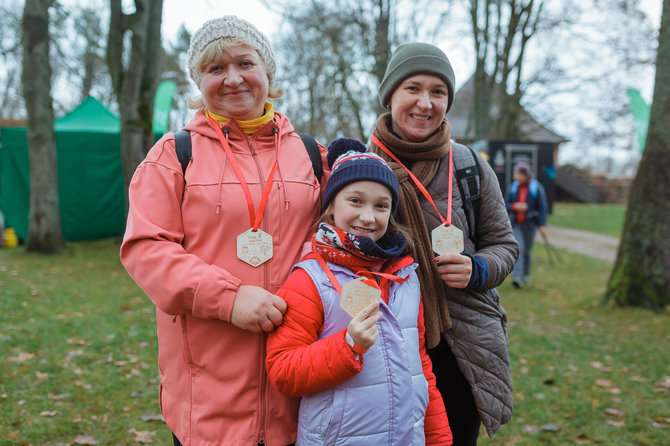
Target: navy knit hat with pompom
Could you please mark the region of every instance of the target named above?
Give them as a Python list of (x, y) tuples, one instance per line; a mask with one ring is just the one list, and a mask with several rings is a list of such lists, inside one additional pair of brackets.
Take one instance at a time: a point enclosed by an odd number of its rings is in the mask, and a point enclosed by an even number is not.
[(331, 169), (331, 174), (326, 184), (321, 208), (325, 210), (340, 190), (352, 182), (369, 180), (380, 183), (388, 187), (392, 195), (392, 214), (395, 214), (398, 204), (398, 195), (399, 183), (394, 173), (385, 161), (380, 157), (372, 152), (368, 152), (366, 147), (359, 141), (351, 138), (340, 138), (331, 142), (328, 148), (327, 159), (328, 165)]

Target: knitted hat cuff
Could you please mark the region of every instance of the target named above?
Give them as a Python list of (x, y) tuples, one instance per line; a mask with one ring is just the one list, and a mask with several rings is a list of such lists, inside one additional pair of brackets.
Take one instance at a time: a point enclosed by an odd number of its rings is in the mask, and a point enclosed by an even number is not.
[(322, 209), (325, 210), (336, 196), (340, 190), (352, 183), (359, 181), (372, 181), (377, 182), (385, 186), (391, 191), (392, 199), (392, 214), (394, 214), (397, 208), (399, 199), (398, 192), (399, 184), (397, 178), (393, 172), (383, 160), (373, 153), (368, 153), (346, 156), (353, 152), (349, 152), (342, 156), (343, 160), (335, 165), (328, 180), (323, 194)]

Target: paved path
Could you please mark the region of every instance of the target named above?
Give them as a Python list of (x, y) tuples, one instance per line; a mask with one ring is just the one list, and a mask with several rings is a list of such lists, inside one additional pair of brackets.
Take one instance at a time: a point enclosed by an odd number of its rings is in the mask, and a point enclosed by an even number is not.
[[(576, 253), (586, 255), (600, 259), (614, 262), (616, 258), (619, 241), (619, 239), (615, 237), (562, 227), (549, 225), (545, 228), (545, 232), (550, 243), (554, 247), (567, 250)], [(542, 236), (538, 233), (536, 239), (537, 243), (544, 243)]]

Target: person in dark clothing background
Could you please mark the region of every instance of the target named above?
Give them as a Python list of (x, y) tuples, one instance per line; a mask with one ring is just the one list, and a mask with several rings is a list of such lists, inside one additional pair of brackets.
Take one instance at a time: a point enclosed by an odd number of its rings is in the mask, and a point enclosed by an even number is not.
[(509, 213), (514, 235), (519, 244), (520, 254), (513, 271), (513, 284), (514, 288), (520, 288), (528, 284), (532, 258), (532, 249), (535, 236), (538, 230), (543, 233), (546, 225), (548, 206), (545, 191), (541, 183), (532, 177), (530, 164), (524, 162), (517, 162), (514, 167), (514, 181), (508, 189), (505, 200), (507, 209)]

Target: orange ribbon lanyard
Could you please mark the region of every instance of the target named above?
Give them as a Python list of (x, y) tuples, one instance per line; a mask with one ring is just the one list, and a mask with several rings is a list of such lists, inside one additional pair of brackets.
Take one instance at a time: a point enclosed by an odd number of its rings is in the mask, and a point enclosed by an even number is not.
[(446, 219), (442, 216), (429, 193), (414, 174), (374, 135), (370, 136), (372, 141), (377, 146), (405, 169), (414, 183), (419, 189), (425, 197), (432, 205), (436, 211), (442, 222), (446, 226), (450, 226), (451, 224), (452, 205), (453, 177), (453, 148), (449, 148), (449, 174), (448, 197), (448, 206)]
[[(399, 283), (405, 282), (410, 276), (403, 278), (390, 274), (361, 270), (354, 273), (357, 275), (365, 277), (362, 281), (364, 283), (375, 288), (380, 289), (379, 285), (372, 276), (378, 276)], [(314, 255), (327, 276), (329, 280), (334, 287), (338, 294), (342, 295), (342, 287), (323, 258), (318, 252), (313, 250)]]
[(277, 148), (277, 156), (267, 180), (259, 206), (257, 214), (255, 210), (248, 185), (240, 168), (236, 161), (235, 157), (222, 132), (219, 124), (209, 116), (210, 120), (228, 157), (229, 157), (234, 170), (239, 180), (247, 201), (252, 229), (252, 231), (256, 231), (260, 225), (269, 196), (272, 185), (272, 181), (276, 167), (278, 163), (278, 157), (279, 145)]

